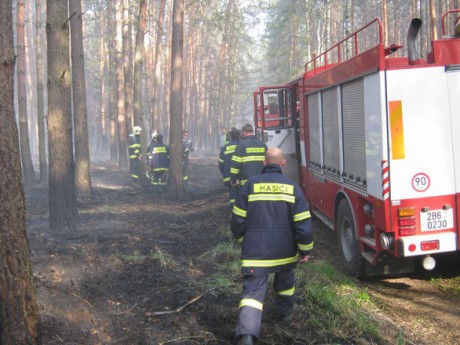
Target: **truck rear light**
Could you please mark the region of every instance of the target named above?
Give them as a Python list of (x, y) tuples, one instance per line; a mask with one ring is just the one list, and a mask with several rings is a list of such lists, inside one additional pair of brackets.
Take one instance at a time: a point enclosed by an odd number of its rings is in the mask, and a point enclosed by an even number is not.
[(416, 233), (416, 228), (413, 226), (409, 226), (405, 227), (400, 227), (399, 230), (399, 235), (402, 236), (406, 236), (415, 235)]
[(398, 219), (398, 223), (400, 227), (415, 226), (416, 224), (416, 218), (411, 216), (412, 217), (408, 217), (400, 218)]
[(427, 241), (421, 242), (421, 250), (424, 251), (438, 250), (439, 248), (439, 240), (434, 240), (430, 241)]
[(414, 244), (410, 244), (408, 248), (410, 252), (412, 252), (416, 251), (416, 245)]
[(405, 207), (401, 208), (398, 208), (398, 216), (401, 217), (406, 217), (415, 216), (415, 208), (413, 207)]

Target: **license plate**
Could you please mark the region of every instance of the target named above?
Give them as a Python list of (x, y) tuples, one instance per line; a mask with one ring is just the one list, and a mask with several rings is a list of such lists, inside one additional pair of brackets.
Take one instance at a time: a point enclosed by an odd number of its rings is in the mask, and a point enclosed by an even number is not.
[(421, 231), (431, 231), (448, 229), (453, 228), (453, 209), (449, 209), (445, 210), (440, 208), (439, 210), (432, 210), (425, 212), (420, 212)]

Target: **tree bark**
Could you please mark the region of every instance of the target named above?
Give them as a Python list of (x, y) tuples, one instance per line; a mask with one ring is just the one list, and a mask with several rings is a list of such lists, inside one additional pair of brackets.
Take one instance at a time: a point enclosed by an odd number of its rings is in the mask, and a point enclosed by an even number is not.
[[(144, 122), (142, 102), (142, 74), (144, 58), (144, 39), (146, 24), (146, 20), (147, 0), (140, 0), (139, 9), (138, 26), (136, 36), (136, 50), (134, 60), (134, 72), (133, 95), (134, 119), (134, 123), (139, 125), (144, 128), (145, 127)], [(145, 135), (141, 137), (145, 137)]]
[(37, 73), (37, 113), (38, 135), (39, 157), (40, 178), (40, 182), (44, 182), (48, 180), (48, 172), (45, 141), (46, 133), (45, 124), (46, 120), (44, 104), (44, 77), (43, 54), (43, 37), (44, 31), (43, 27), (42, 4), (42, 0), (36, 0), (36, 51), (37, 61), (36, 65)]
[(49, 151), (49, 192), (50, 226), (52, 230), (59, 231), (64, 230), (75, 231), (77, 222), (77, 209), (75, 179), (75, 167), (73, 157), (72, 128), (71, 115), (71, 78), (69, 49), (68, 2), (60, 0), (48, 0), (47, 17), (48, 65), (48, 107), (49, 113), (48, 117)]
[(437, 40), (437, 29), (436, 24), (437, 20), (436, 15), (436, 9), (435, 2), (434, 0), (430, 0), (429, 2), (430, 10), (429, 8), (430, 18), (430, 28), (431, 40)]
[(128, 167), (127, 147), (128, 147), (127, 139), (126, 116), (124, 85), (123, 60), (123, 5), (122, 0), (115, 0), (116, 8), (116, 78), (117, 100), (118, 126), (118, 135), (119, 149), (118, 164), (119, 168), (123, 169)]
[(172, 41), (171, 64), (171, 87), (170, 110), (170, 133), (171, 161), (170, 173), (171, 185), (170, 187), (171, 195), (177, 198), (181, 197), (184, 192), (183, 174), (182, 170), (183, 162), (182, 135), (183, 89), (183, 36), (184, 14), (184, 0), (174, 0), (173, 11)]
[(132, 22), (130, 17), (129, 4), (129, 0), (123, 0), (123, 47), (123, 65), (124, 81), (125, 103), (125, 116), (127, 123), (127, 127), (130, 133), (133, 126), (141, 126), (143, 129), (143, 125), (134, 123), (133, 112), (133, 72), (132, 49)]
[(106, 148), (110, 149), (109, 140), (109, 123), (107, 113), (108, 113), (107, 109), (108, 105), (107, 93), (108, 77), (106, 71), (110, 69), (107, 68), (107, 47), (105, 38), (108, 32), (107, 27), (107, 17), (105, 14), (106, 10), (101, 7), (99, 9), (101, 26), (99, 28), (99, 51), (98, 49), (99, 57), (99, 71), (101, 82), (100, 86), (101, 88), (100, 119), (100, 123), (95, 125), (100, 129), (98, 133), (102, 137), (98, 138), (99, 145), (96, 147), (104, 152)]
[(75, 133), (75, 161), (76, 167), (75, 176), (77, 196), (82, 199), (89, 199), (92, 194), (92, 188), (90, 172), (90, 160), (87, 115), (86, 88), (84, 57), (83, 35), (82, 30), (82, 13), (81, 0), (69, 0), (70, 10), (72, 67), (73, 113)]
[[(136, 37), (136, 43), (134, 61), (134, 79), (132, 96), (133, 100), (133, 106), (134, 114), (133, 112), (134, 123), (142, 127), (144, 130), (140, 137), (141, 141), (141, 146), (144, 151), (142, 153), (145, 157), (145, 148), (147, 148), (145, 126), (142, 103), (142, 84), (143, 86), (142, 74), (144, 58), (144, 39), (146, 24), (147, 4), (147, 0), (140, 0), (139, 9), (138, 23)], [(140, 175), (141, 183), (147, 184), (145, 172), (145, 164), (140, 164)]]
[(108, 18), (107, 22), (108, 32), (107, 34), (108, 38), (108, 67), (109, 89), (109, 107), (110, 126), (109, 130), (110, 140), (110, 158), (113, 162), (118, 160), (119, 147), (118, 140), (118, 115), (117, 92), (117, 84), (116, 77), (117, 79), (116, 60), (116, 26), (117, 28), (116, 20), (112, 20), (116, 15), (117, 10), (114, 6), (114, 1), (108, 1), (107, 6)]
[(388, 22), (388, 7), (387, 0), (382, 0), (382, 7), (383, 21), (382, 25), (383, 27), (383, 42), (384, 46), (388, 46), (389, 37), (388, 36), (389, 27)]
[(171, 67), (172, 63), (171, 52), (172, 30), (169, 29), (172, 27), (172, 19), (173, 5), (174, 1), (168, 1), (168, 10), (166, 11), (167, 15), (166, 28), (165, 52), (163, 79), (163, 86), (162, 105), (159, 114), (158, 128), (162, 133), (170, 128), (170, 116), (168, 116), (170, 113), (170, 104), (169, 102), (171, 94)]
[(26, 60), (25, 37), (25, 6), (23, 0), (18, 0), (17, 3), (17, 77), (18, 99), (19, 125), (20, 135), (21, 155), (25, 185), (35, 184), (35, 174), (31, 154), (29, 136), (29, 128), (27, 115), (26, 76)]
[(162, 36), (163, 38), (163, 29), (165, 13), (165, 7), (166, 3), (165, 0), (160, 0), (160, 7), (158, 15), (158, 22), (156, 43), (155, 56), (155, 68), (153, 90), (154, 94), (153, 101), (153, 110), (152, 129), (160, 129), (159, 123), (160, 115), (159, 117), (160, 109), (160, 98), (161, 92), (160, 87), (161, 83), (162, 63), (161, 59), (162, 55), (163, 43)]
[(13, 38), (12, 1), (1, 1), (0, 2), (0, 21), (2, 25), (0, 29), (0, 79), (2, 83), (0, 90), (0, 162), (0, 229), (0, 344), (5, 345), (27, 344), (36, 345), (40, 343), (38, 332), (39, 317), (32, 280), (32, 272), (30, 262), (29, 246), (27, 240), (24, 197), (19, 150), (19, 142), (14, 109), (14, 57)]

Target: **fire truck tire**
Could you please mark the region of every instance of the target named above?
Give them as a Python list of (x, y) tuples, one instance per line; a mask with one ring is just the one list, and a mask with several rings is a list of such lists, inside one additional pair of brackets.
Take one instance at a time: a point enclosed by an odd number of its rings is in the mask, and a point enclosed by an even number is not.
[(337, 236), (340, 254), (345, 270), (351, 275), (355, 277), (361, 278), (365, 276), (365, 262), (361, 255), (359, 243), (357, 237), (355, 224), (351, 207), (347, 199), (342, 199), (339, 204), (337, 212), (336, 224)]

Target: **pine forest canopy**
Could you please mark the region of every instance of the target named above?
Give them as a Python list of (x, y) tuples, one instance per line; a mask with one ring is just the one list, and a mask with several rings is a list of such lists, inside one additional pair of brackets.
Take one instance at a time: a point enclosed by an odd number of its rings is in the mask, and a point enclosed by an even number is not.
[[(198, 149), (216, 149), (218, 145), (219, 127), (240, 126), (253, 121), (252, 92), (260, 85), (273, 85), (286, 82), (302, 74), (306, 63), (315, 53), (319, 53), (378, 16), (383, 20), (386, 44), (396, 43), (404, 45), (407, 29), (411, 18), (418, 17), (424, 21), (418, 42), (422, 57), (429, 49), (429, 42), (433, 34), (430, 17), (436, 18), (435, 33), (440, 34), (440, 17), (443, 12), (458, 7), (458, 0), (260, 0), (187, 0), (185, 4), (183, 103), (183, 128), (187, 128)], [(136, 37), (139, 21), (139, 0), (85, 0), (82, 9), (87, 103), (90, 152), (92, 156), (107, 156), (116, 161), (120, 155), (127, 155), (122, 145), (118, 144), (120, 135), (128, 133), (133, 125), (139, 125), (145, 129), (143, 133), (148, 138), (154, 129), (162, 132), (168, 142), (169, 129), (171, 66), (172, 0), (147, 0), (139, 100), (132, 100), (134, 67), (139, 56), (136, 47)], [(30, 145), (34, 163), (39, 153), (39, 126), (37, 104), (37, 70), (32, 67), (39, 57), (46, 61), (46, 50), (37, 46), (37, 42), (43, 45), (45, 20), (37, 27), (41, 34), (34, 37), (37, 15), (34, 4), (39, 1), (27, 0), (25, 8), (26, 41), (27, 67), (27, 113), (30, 131)], [(117, 37), (117, 19), (122, 22), (122, 30)], [(124, 85), (124, 91), (117, 93), (117, 83)], [(133, 114), (137, 103), (141, 116)], [(120, 127), (120, 115), (124, 122), (125, 129)], [(117, 72), (117, 66), (123, 69), (122, 73)]]

